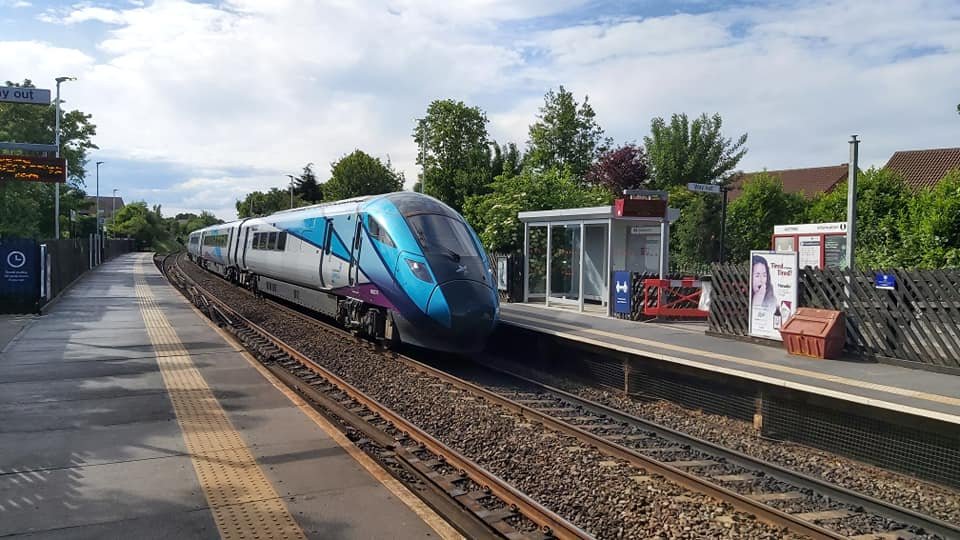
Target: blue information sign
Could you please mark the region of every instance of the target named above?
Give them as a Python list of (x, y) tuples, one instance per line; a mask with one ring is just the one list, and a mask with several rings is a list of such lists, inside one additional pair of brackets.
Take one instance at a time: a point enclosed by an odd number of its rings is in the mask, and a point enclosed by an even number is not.
[(896, 276), (892, 274), (887, 274), (879, 273), (875, 275), (875, 287), (878, 289), (895, 290), (896, 286)]
[(631, 313), (632, 281), (630, 272), (626, 271), (614, 271), (614, 313), (627, 314)]
[(35, 241), (26, 239), (0, 239), (0, 312), (17, 313), (31, 312), (35, 309), (39, 298), (39, 262), (38, 249)]

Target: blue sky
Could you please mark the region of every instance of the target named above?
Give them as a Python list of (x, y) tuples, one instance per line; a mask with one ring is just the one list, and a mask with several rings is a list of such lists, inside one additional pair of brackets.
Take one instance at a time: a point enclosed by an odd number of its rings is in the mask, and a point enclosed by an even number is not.
[[(894, 150), (960, 145), (960, 77), (960, 3), (953, 0), (887, 1), (847, 0), (780, 2), (512, 0), (389, 0), (385, 1), (227, 0), (201, 3), (176, 0), (63, 3), (32, 0), (0, 0), (0, 77), (11, 80), (32, 79), (39, 87), (51, 87), (57, 75), (74, 75), (80, 79), (63, 87), (66, 103), (93, 114), (99, 131), (91, 161), (101, 160), (101, 191), (162, 205), (166, 214), (207, 209), (227, 219), (234, 216), (233, 202), (251, 190), (285, 186), (286, 176), (313, 161), (322, 180), (329, 174), (329, 163), (357, 148), (393, 162), (412, 184), (417, 172), (411, 130), (433, 98), (456, 98), (484, 108), (490, 120), (489, 131), (496, 140), (523, 143), (545, 92), (562, 84), (580, 98), (588, 94), (602, 126), (616, 142), (641, 141), (655, 116), (720, 112), (730, 138), (747, 131), (749, 151), (740, 167), (748, 171), (845, 163), (849, 134), (860, 133), (862, 162), (881, 166)], [(87, 191), (95, 191), (91, 164)]]

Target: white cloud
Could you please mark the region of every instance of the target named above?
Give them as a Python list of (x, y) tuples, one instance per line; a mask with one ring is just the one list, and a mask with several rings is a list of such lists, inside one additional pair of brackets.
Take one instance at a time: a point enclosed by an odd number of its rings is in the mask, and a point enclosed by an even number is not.
[(273, 186), (311, 161), (324, 179), (330, 162), (357, 148), (391, 160), (413, 181), (417, 172), (411, 130), (432, 99), (450, 97), (483, 107), (488, 113), (493, 138), (523, 144), (546, 89), (563, 84), (579, 97), (588, 94), (601, 124), (617, 141), (639, 141), (648, 132), (650, 117), (680, 113), (721, 112), (727, 136), (750, 132), (745, 168), (780, 168), (845, 162), (847, 137), (855, 131), (863, 136), (862, 156), (867, 163), (882, 163), (896, 149), (956, 145), (958, 86), (952, 74), (960, 72), (960, 5), (944, 0), (875, 3), (864, 0), (834, 0), (650, 17), (612, 18), (601, 12), (571, 19), (569, 9), (588, 2), (476, 0), (462, 2), (395, 0), (362, 3), (340, 0), (307, 6), (296, 0), (230, 0), (217, 4), (159, 0), (110, 9), (84, 4), (45, 15), (62, 25), (94, 21), (111, 24), (96, 40), (97, 50), (84, 52), (42, 42), (0, 42), (7, 73), (43, 82), (65, 73), (81, 77), (66, 89), (68, 101), (93, 114), (98, 127), (97, 144), (119, 158), (168, 164), (197, 173), (161, 193), (150, 191), (151, 179), (140, 179), (141, 189), (182, 208), (201, 203), (223, 209), (253, 186)]

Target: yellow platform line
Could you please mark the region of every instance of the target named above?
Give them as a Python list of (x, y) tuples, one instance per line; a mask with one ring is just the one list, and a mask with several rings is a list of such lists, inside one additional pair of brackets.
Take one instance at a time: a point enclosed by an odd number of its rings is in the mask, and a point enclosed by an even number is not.
[[(587, 343), (634, 354), (640, 354), (666, 361), (762, 381), (844, 399), (943, 420), (953, 423), (960, 423), (960, 416), (868, 398), (864, 396), (843, 393), (770, 377), (755, 373), (732, 369), (651, 351), (621, 346), (605, 341), (601, 341), (570, 332), (584, 333), (621, 341), (728, 362), (736, 364), (807, 377), (812, 379), (830, 382), (860, 389), (871, 390), (953, 406), (960, 406), (960, 399), (953, 397), (879, 384), (785, 366), (651, 340), (534, 317), (510, 313), (503, 321), (517, 326)], [(571, 331), (565, 332), (539, 326), (544, 324)]]
[(283, 503), (203, 377), (170, 323), (157, 304), (151, 289), (144, 279), (144, 264), (142, 259), (135, 264), (135, 291), (147, 332), (157, 356), (157, 361), (200, 484), (222, 539), (304, 539), (305, 535)]

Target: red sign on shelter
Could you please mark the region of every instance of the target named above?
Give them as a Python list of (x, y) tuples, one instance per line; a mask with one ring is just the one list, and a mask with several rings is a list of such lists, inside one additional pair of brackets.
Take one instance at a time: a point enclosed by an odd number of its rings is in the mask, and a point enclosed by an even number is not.
[(67, 163), (65, 158), (42, 157), (15, 155), (0, 155), (0, 180), (16, 180), (49, 183), (65, 183), (67, 175)]

